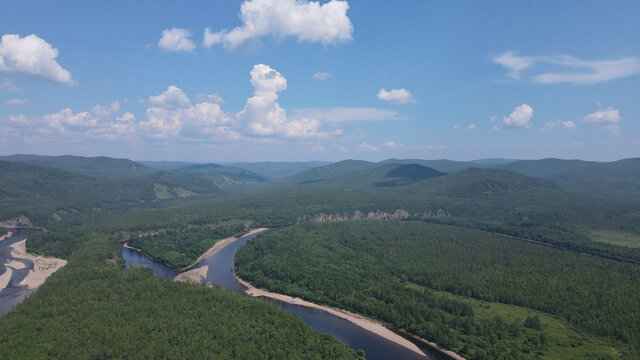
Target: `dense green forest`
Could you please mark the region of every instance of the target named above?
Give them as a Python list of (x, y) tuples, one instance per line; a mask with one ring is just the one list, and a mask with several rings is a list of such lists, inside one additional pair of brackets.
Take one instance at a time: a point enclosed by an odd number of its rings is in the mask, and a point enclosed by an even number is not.
[(6, 228), (2, 227), (0, 227), (0, 236), (2, 236), (8, 233), (8, 230)]
[(229, 165), (238, 167), (253, 171), (269, 179), (274, 179), (294, 175), (306, 170), (330, 164), (330, 162), (320, 161), (307, 161), (305, 162), (238, 162), (229, 164)]
[(88, 213), (109, 210), (121, 211), (134, 206), (143, 206), (147, 203), (170, 199), (186, 198), (200, 194), (220, 194), (221, 189), (209, 180), (188, 175), (159, 172), (133, 178), (126, 177), (112, 178), (90, 176), (57, 168), (6, 161), (0, 161), (0, 200), (3, 205), (0, 209), (0, 219), (10, 219), (21, 215), (29, 218), (34, 224), (43, 225), (56, 221), (75, 213)]
[(640, 347), (640, 303), (628, 300), (640, 298), (640, 274), (637, 267), (578, 254), (569, 251), (517, 241), (475, 230), (421, 222), (364, 221), (321, 224), (306, 224), (270, 232), (250, 241), (236, 254), (236, 270), (239, 276), (262, 288), (361, 313), (387, 322), (425, 338), (430, 339), (472, 358), (498, 358), (495, 354), (517, 354), (524, 358), (547, 353), (548, 343), (532, 341), (547, 336), (543, 330), (535, 331), (536, 326), (508, 323), (498, 318), (477, 319), (468, 304), (432, 292), (436, 290), (475, 299), (530, 308), (562, 318), (583, 333), (606, 337), (621, 344), (635, 355)]
[[(258, 193), (219, 198), (215, 201), (194, 199), (188, 202), (172, 203), (168, 207), (150, 212), (140, 210), (128, 214), (115, 222), (124, 230), (152, 230), (169, 226), (182, 227), (192, 224), (208, 224), (211, 218), (253, 220), (258, 225), (272, 226), (289, 225), (307, 221), (323, 221), (365, 218), (392, 218), (425, 219), (432, 222), (443, 223), (484, 230), (542, 242), (602, 257), (640, 264), (640, 250), (594, 241), (590, 235), (591, 231), (606, 229), (616, 232), (640, 233), (640, 214), (635, 206), (609, 203), (581, 198), (566, 192), (551, 183), (521, 175), (512, 171), (484, 169), (467, 169), (454, 174), (420, 180), (426, 171), (419, 168), (418, 180), (411, 180), (415, 172), (402, 173), (403, 177), (385, 175), (397, 175), (397, 170), (416, 169), (395, 165), (368, 171), (359, 171), (336, 178), (332, 185), (327, 181), (313, 183), (272, 187)], [(376, 186), (377, 183), (403, 182), (396, 186)]]
[(233, 186), (249, 184), (258, 184), (266, 182), (268, 180), (260, 175), (252, 171), (233, 166), (226, 166), (215, 164), (195, 164), (182, 167), (172, 170), (172, 172), (182, 174), (189, 174), (209, 179), (217, 185), (222, 187), (227, 186)]
[(175, 270), (181, 270), (193, 264), (197, 258), (209, 249), (219, 240), (229, 237), (238, 235), (244, 232), (247, 228), (244, 223), (230, 222), (224, 222), (222, 223), (215, 223), (199, 227), (190, 227), (182, 229), (176, 229), (160, 230), (150, 234), (142, 234), (130, 237), (128, 244), (133, 247), (141, 250), (150, 257), (166, 265)]
[(18, 162), (28, 164), (48, 166), (86, 175), (94, 176), (115, 177), (123, 177), (127, 178), (138, 177), (152, 174), (158, 171), (151, 168), (127, 159), (116, 159), (102, 156), (98, 157), (89, 157), (73, 156), (69, 155), (61, 156), (23, 155), (10, 155), (8, 156), (0, 156), (0, 160), (7, 161)]
[(150, 270), (141, 267), (124, 271), (118, 238), (96, 233), (82, 234), (58, 230), (60, 237), (73, 237), (78, 247), (68, 258), (68, 264), (49, 278), (37, 292), (27, 298), (11, 312), (0, 318), (0, 359), (15, 359), (58, 358), (62, 359), (115, 358), (171, 358), (175, 359), (200, 358), (235, 359), (357, 359), (358, 354), (334, 338), (319, 334), (306, 325), (297, 317), (280, 310), (273, 304), (225, 291), (155, 278)]
[(587, 196), (624, 202), (640, 202), (640, 158), (631, 158), (610, 162), (602, 162), (575, 160), (549, 159), (516, 161), (495, 166), (499, 168), (510, 169), (526, 175), (552, 181), (566, 190)]
[[(309, 164), (283, 164), (283, 174), (299, 165), (304, 173), (229, 191), (216, 185), (210, 173), (226, 167), (194, 166), (183, 172), (155, 171), (137, 174), (128, 160), (70, 157), (47, 162), (47, 166), (0, 161), (0, 221), (23, 215), (48, 231), (31, 235), (26, 245), (29, 252), (68, 259), (70, 263), (14, 311), (0, 320), (0, 339), (23, 323), (46, 340), (34, 352), (22, 353), (26, 343), (13, 336), (0, 345), (0, 356), (38, 357), (51, 350), (52, 357), (68, 357), (72, 354), (53, 344), (54, 331), (62, 331), (64, 345), (71, 349), (101, 349), (110, 341), (118, 344), (111, 353), (84, 351), (78, 357), (121, 357), (125, 350), (141, 340), (167, 347), (180, 318), (186, 319), (185, 329), (200, 335), (215, 328), (201, 323), (206, 315), (181, 313), (179, 307), (210, 300), (208, 307), (235, 302), (236, 296), (154, 280), (149, 272), (139, 269), (124, 273), (117, 243), (126, 239), (149, 256), (178, 270), (187, 266), (220, 239), (243, 232), (246, 225), (283, 228), (256, 238), (238, 253), (238, 272), (256, 285), (362, 313), (390, 323), (476, 359), (637, 357), (639, 325), (638, 292), (640, 212), (634, 202), (608, 201), (569, 192), (557, 184), (510, 170), (487, 168), (507, 162), (472, 163), (447, 161), (390, 160), (379, 163), (346, 161), (309, 170)], [(291, 355), (298, 358), (356, 356), (349, 350), (341, 353), (340, 344), (305, 329), (297, 340), (316, 344)], [(178, 336), (181, 348), (175, 357), (199, 357), (188, 343), (207, 348), (236, 346), (229, 338), (191, 340)], [(150, 312), (169, 315), (157, 323), (157, 328), (125, 340), (118, 336), (156, 324), (142, 315)], [(255, 346), (249, 353), (225, 353), (219, 356), (253, 358), (257, 353), (278, 354), (272, 348)], [(65, 303), (79, 304), (87, 320), (78, 324)], [(255, 340), (275, 329), (257, 320)], [(118, 302), (151, 301), (124, 309), (114, 310)], [(130, 326), (113, 319), (111, 313), (132, 317)], [(142, 351), (148, 357), (157, 357), (151, 345)], [(225, 318), (221, 326), (245, 326)], [(179, 293), (188, 294), (192, 299), (173, 299)], [(89, 315), (100, 307), (106, 309), (93, 317)], [(92, 339), (80, 344), (72, 337)], [(285, 320), (270, 320), (287, 328)], [(99, 320), (113, 321), (113, 329)], [(66, 170), (55, 168), (61, 159)]]

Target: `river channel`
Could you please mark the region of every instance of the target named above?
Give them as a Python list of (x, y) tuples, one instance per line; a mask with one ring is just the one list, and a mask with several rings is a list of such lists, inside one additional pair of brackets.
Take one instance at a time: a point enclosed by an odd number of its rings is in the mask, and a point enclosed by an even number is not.
[[(266, 299), (278, 305), (281, 309), (300, 316), (305, 323), (321, 333), (331, 335), (355, 349), (364, 349), (367, 359), (374, 360), (403, 359), (437, 359), (441, 357), (431, 353), (420, 345), (419, 347), (426, 354), (423, 356), (339, 317), (321, 310), (309, 308), (275, 300)], [(232, 271), (237, 250), (249, 240), (258, 234), (243, 237), (228, 245), (218, 252), (198, 263), (195, 267), (209, 266), (204, 285), (215, 286), (227, 290), (243, 294), (245, 289), (235, 278)], [(164, 265), (154, 262), (137, 251), (123, 247), (122, 253), (125, 260), (125, 267), (128, 268), (132, 265), (139, 265), (151, 268), (156, 276), (168, 279), (172, 279), (178, 274)]]
[[(35, 267), (31, 260), (14, 258), (11, 254), (12, 250), (10, 246), (25, 239), (32, 233), (42, 231), (37, 229), (17, 228), (7, 228), (13, 235), (1, 241), (0, 242), (0, 279), (4, 275), (8, 277), (9, 274), (5, 275), (9, 270), (11, 274), (5, 289), (0, 289), (0, 316), (12, 310), (14, 306), (21, 302), (27, 296), (37, 289), (31, 289), (26, 285), (20, 285), (30, 271)], [(7, 264), (12, 261), (16, 261), (23, 264), (22, 269), (11, 270), (7, 268)]]

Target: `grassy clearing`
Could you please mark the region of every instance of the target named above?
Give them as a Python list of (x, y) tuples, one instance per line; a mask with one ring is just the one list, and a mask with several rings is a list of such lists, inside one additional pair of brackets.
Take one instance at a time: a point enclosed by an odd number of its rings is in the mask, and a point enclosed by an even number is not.
[(592, 230), (589, 235), (592, 240), (598, 242), (607, 243), (620, 246), (624, 246), (632, 248), (640, 248), (640, 236), (632, 233), (618, 231), (608, 230)]
[[(538, 316), (545, 338), (546, 336), (547, 351), (538, 354), (541, 359), (555, 360), (574, 359), (622, 359), (623, 357), (619, 350), (612, 346), (610, 342), (603, 338), (582, 334), (570, 327), (568, 323), (544, 313), (523, 307), (483, 301), (456, 295), (447, 292), (430, 290), (440, 295), (445, 296), (453, 300), (465, 302), (473, 308), (475, 316), (479, 319), (489, 320), (498, 316), (509, 323), (524, 323), (527, 318)], [(419, 290), (424, 289), (420, 285), (408, 284), (407, 287)]]

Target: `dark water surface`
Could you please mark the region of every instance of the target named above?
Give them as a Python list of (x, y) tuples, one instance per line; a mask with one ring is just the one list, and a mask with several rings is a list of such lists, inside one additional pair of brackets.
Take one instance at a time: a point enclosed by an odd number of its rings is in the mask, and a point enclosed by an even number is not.
[(14, 306), (21, 302), (26, 297), (37, 289), (30, 289), (25, 285), (19, 285), (33, 268), (34, 264), (31, 260), (17, 259), (11, 256), (11, 250), (10, 246), (25, 239), (32, 233), (42, 231), (37, 229), (15, 228), (7, 228), (8, 231), (12, 232), (12, 236), (0, 241), (0, 276), (4, 275), (7, 270), (6, 264), (12, 261), (17, 261), (25, 265), (25, 269), (13, 270), (8, 286), (4, 290), (0, 290), (0, 316), (12, 310)]
[[(299, 316), (305, 323), (321, 333), (331, 335), (355, 349), (364, 349), (367, 359), (376, 360), (405, 359), (425, 359), (425, 357), (418, 354), (380, 336), (364, 329), (348, 321), (321, 310), (308, 308), (270, 299), (265, 299), (276, 304), (282, 309)], [(228, 245), (217, 253), (199, 263), (194, 268), (208, 266), (207, 276), (205, 281), (206, 285), (216, 286), (220, 288), (238, 293), (244, 293), (245, 288), (236, 280), (232, 272), (235, 254), (241, 246), (249, 240), (259, 234), (255, 234), (243, 237), (233, 243)], [(156, 263), (134, 250), (123, 248), (123, 255), (125, 259), (125, 267), (129, 268), (133, 264), (150, 267), (156, 276), (169, 279), (173, 279), (177, 274), (166, 266)], [(440, 358), (421, 347), (425, 354), (434, 359)]]

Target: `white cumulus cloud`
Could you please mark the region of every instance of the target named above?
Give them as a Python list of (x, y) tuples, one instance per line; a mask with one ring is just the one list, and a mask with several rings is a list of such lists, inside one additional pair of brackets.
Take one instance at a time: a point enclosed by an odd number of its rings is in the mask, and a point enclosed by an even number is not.
[(191, 102), (183, 91), (177, 86), (171, 85), (165, 91), (158, 95), (154, 96), (150, 96), (147, 101), (147, 103), (155, 107), (168, 108), (183, 108), (191, 106)]
[(392, 89), (388, 92), (385, 88), (380, 90), (377, 95), (378, 99), (384, 101), (396, 104), (402, 104), (415, 103), (416, 101), (408, 90), (402, 88), (400, 89)]
[(114, 101), (113, 103), (108, 106), (99, 105), (95, 105), (92, 109), (92, 112), (98, 116), (109, 116), (116, 113), (120, 110), (120, 104), (118, 101)]
[(505, 127), (520, 128), (527, 128), (531, 127), (531, 120), (533, 116), (533, 110), (530, 106), (526, 104), (522, 104), (514, 109), (514, 111), (508, 116), (503, 118), (503, 124)]
[(210, 94), (201, 93), (196, 96), (196, 99), (201, 102), (207, 102), (220, 104), (224, 104), (224, 100), (223, 99), (218, 93)]
[(8, 75), (23, 75), (32, 77), (37, 79), (61, 84), (70, 85), (74, 84), (70, 73), (59, 65), (56, 60), (59, 54), (58, 50), (54, 48), (48, 43), (34, 34), (22, 37), (17, 34), (6, 34), (2, 36), (0, 43), (0, 73)]
[(288, 118), (286, 112), (278, 103), (278, 93), (286, 89), (287, 81), (281, 74), (267, 65), (257, 63), (251, 71), (251, 83), (254, 89), (254, 95), (247, 100), (245, 107), (236, 115), (241, 123), (245, 124), (249, 132), (254, 135), (265, 136), (281, 135), (288, 137), (327, 137), (326, 133), (319, 131), (321, 123), (317, 119), (308, 117), (300, 117), (293, 119)]
[(349, 6), (346, 1), (332, 0), (321, 5), (319, 2), (304, 0), (247, 0), (242, 3), (239, 16), (242, 24), (230, 30), (225, 29), (214, 33), (210, 28), (205, 28), (203, 46), (208, 47), (220, 43), (228, 49), (234, 49), (246, 41), (253, 39), (259, 39), (265, 36), (273, 36), (282, 38), (290, 36), (296, 37), (298, 41), (318, 42), (326, 45), (344, 42), (352, 39), (353, 26), (347, 14)]
[(214, 96), (200, 97), (203, 101), (193, 106), (186, 95), (178, 86), (171, 85), (161, 95), (150, 96), (147, 102), (150, 106), (145, 110), (146, 120), (139, 123), (139, 127), (143, 135), (150, 137), (163, 139), (172, 138), (182, 135), (193, 138), (222, 136), (227, 137), (234, 137), (238, 135), (229, 128), (232, 118), (221, 110), (220, 104), (213, 102), (221, 99)]
[(9, 120), (10, 122), (20, 124), (25, 125), (29, 123), (29, 119), (23, 114), (19, 114), (17, 115), (9, 115)]
[(162, 35), (157, 45), (162, 51), (167, 52), (187, 52), (192, 53), (196, 46), (194, 42), (189, 39), (191, 35), (190, 31), (186, 29), (177, 28), (173, 27), (175, 28), (167, 29), (162, 31)]
[(85, 127), (91, 127), (96, 126), (99, 118), (88, 112), (83, 112), (73, 113), (72, 108), (65, 108), (56, 113), (52, 114), (44, 115), (43, 119), (47, 125), (61, 133), (66, 133), (69, 127), (74, 128)]
[(109, 140), (116, 140), (126, 138), (132, 138), (136, 136), (137, 132), (137, 125), (135, 115), (129, 112), (125, 112), (122, 116), (116, 117), (114, 121), (108, 121), (95, 128), (88, 131), (89, 135), (94, 138)]
[(613, 134), (619, 134), (620, 124), (621, 118), (619, 110), (609, 107), (606, 109), (602, 109), (590, 114), (586, 115), (582, 120), (582, 122), (596, 124), (603, 124), (606, 130)]

